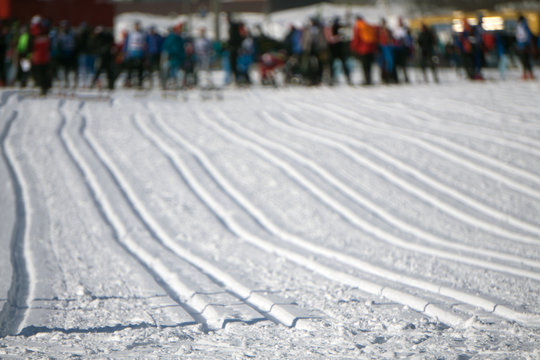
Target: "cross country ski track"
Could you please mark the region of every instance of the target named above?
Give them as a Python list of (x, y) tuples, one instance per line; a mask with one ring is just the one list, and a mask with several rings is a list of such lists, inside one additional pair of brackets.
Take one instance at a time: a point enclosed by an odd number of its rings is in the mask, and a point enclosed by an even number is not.
[(27, 302), (30, 296), (30, 278), (32, 274), (30, 273), (32, 264), (28, 263), (28, 249), (27, 245), (28, 241), (27, 234), (31, 219), (28, 210), (29, 209), (27, 187), (23, 180), (22, 173), (20, 168), (14, 158), (7, 141), (11, 129), (18, 116), (17, 112), (12, 112), (8, 117), (1, 135), (0, 140), (2, 148), (2, 154), (9, 177), (13, 187), (15, 196), (14, 207), (15, 214), (14, 221), (11, 231), (11, 237), (7, 253), (9, 257), (3, 256), (3, 261), (9, 260), (12, 266), (11, 272), (11, 281), (9, 289), (4, 289), (2, 294), (5, 298), (2, 303), (2, 310), (0, 314), (0, 336), (4, 336), (10, 333), (17, 333), (19, 325), (23, 320), (28, 306)]
[(428, 86), (418, 89), (430, 101), (381, 101), (398, 90), (318, 89), (271, 91), (264, 89), (237, 90), (218, 103), (197, 100), (179, 101), (149, 96), (136, 98), (118, 93), (109, 101), (88, 101), (83, 98), (35, 99), (6, 94), (0, 117), (2, 165), (7, 183), (0, 198), (12, 215), (1, 222), (9, 231), (0, 238), (3, 243), (2, 261), (9, 260), (11, 280), (0, 283), (0, 331), (2, 336), (22, 334), (112, 332), (128, 328), (198, 327), (205, 332), (228, 328), (231, 323), (249, 326), (263, 322), (309, 329), (322, 321), (334, 321), (335, 312), (310, 299), (320, 283), (330, 289), (340, 287), (359, 289), (366, 299), (381, 299), (405, 306), (405, 310), (457, 329), (469, 326), (472, 318), (478, 327), (486, 328), (509, 323), (532, 329), (540, 329), (540, 158), (538, 108), (522, 100), (527, 117), (510, 115), (520, 108), (496, 109), (497, 99), (490, 101), (491, 107), (459, 99), (446, 89), (447, 99), (432, 97)]

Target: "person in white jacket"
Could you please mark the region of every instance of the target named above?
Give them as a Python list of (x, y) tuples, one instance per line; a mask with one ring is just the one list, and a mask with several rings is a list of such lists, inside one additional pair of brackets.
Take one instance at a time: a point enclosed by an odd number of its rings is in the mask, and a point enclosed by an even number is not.
[(206, 31), (204, 27), (200, 29), (199, 37), (196, 38), (194, 44), (196, 59), (198, 79), (199, 84), (201, 88), (209, 88), (213, 86), (213, 83), (210, 68), (211, 70), (211, 62), (213, 54), (213, 49), (211, 41), (207, 38)]

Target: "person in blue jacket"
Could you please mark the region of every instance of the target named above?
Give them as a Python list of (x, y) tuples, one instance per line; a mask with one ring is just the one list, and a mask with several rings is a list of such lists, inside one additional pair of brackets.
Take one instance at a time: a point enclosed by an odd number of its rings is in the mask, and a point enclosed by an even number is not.
[(499, 73), (501, 80), (505, 80), (509, 64), (510, 56), (510, 52), (512, 41), (508, 33), (504, 30), (500, 30), (495, 33), (495, 42), (496, 50), (498, 58), (498, 65)]
[(147, 59), (146, 66), (150, 83), (150, 86), (153, 86), (153, 78), (155, 72), (159, 72), (161, 51), (162, 53), (163, 38), (156, 30), (155, 26), (151, 26), (147, 35), (147, 40), (146, 38), (147, 46), (147, 53), (148, 57)]
[(174, 81), (175, 87), (178, 87), (180, 72), (184, 64), (185, 58), (185, 41), (181, 34), (182, 28), (182, 24), (177, 24), (167, 36), (164, 41), (162, 49), (162, 58), (164, 77), (163, 83), (162, 85), (165, 90), (168, 86), (168, 83), (171, 78)]
[(303, 51), (302, 46), (302, 32), (299, 28), (292, 24), (291, 23), (288, 33), (285, 38), (284, 42), (284, 46), (287, 58), (285, 66), (285, 83), (292, 83), (296, 78), (296, 82), (300, 80), (301, 72), (300, 64), (301, 56)]
[(135, 22), (134, 30), (129, 33), (124, 44), (124, 57), (127, 67), (127, 86), (132, 86), (132, 76), (135, 71), (137, 74), (137, 84), (138, 88), (143, 88), (143, 80), (144, 62), (147, 50), (147, 39), (146, 35), (142, 29), (140, 22)]
[(72, 72), (74, 75), (74, 87), (76, 87), (78, 80), (78, 55), (76, 49), (76, 37), (70, 26), (69, 22), (66, 20), (61, 21), (58, 33), (53, 42), (53, 47), (55, 51), (55, 57), (58, 62), (58, 65), (63, 74), (65, 88), (68, 88), (70, 84), (69, 77)]

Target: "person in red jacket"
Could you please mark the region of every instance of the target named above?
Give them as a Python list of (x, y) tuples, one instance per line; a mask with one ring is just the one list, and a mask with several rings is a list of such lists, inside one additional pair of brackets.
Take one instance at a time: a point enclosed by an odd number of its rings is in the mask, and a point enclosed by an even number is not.
[(41, 95), (46, 95), (52, 84), (52, 76), (50, 67), (51, 57), (51, 44), (47, 28), (42, 20), (34, 20), (31, 26), (31, 34), (32, 38), (31, 49), (31, 58), (33, 74), (36, 84), (40, 89)]
[(372, 66), (375, 60), (375, 56), (377, 48), (377, 41), (376, 28), (368, 23), (360, 16), (358, 16), (354, 26), (352, 39), (350, 47), (351, 47), (351, 51), (359, 57), (362, 64), (364, 79), (363, 85), (372, 85)]

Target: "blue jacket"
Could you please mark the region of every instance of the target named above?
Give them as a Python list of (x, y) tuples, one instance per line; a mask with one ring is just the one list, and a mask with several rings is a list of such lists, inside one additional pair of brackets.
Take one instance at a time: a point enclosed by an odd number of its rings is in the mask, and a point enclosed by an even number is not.
[(163, 40), (162, 36), (156, 33), (152, 34), (148, 34), (147, 39), (146, 41), (148, 46), (147, 47), (148, 53), (151, 55), (159, 54), (162, 50)]
[(146, 35), (141, 31), (134, 31), (129, 33), (126, 39), (124, 46), (124, 51), (127, 59), (142, 59), (145, 55), (147, 50)]
[(71, 31), (66, 33), (59, 33), (56, 38), (56, 42), (57, 52), (58, 56), (62, 59), (70, 58), (74, 56), (76, 50), (75, 35)]

